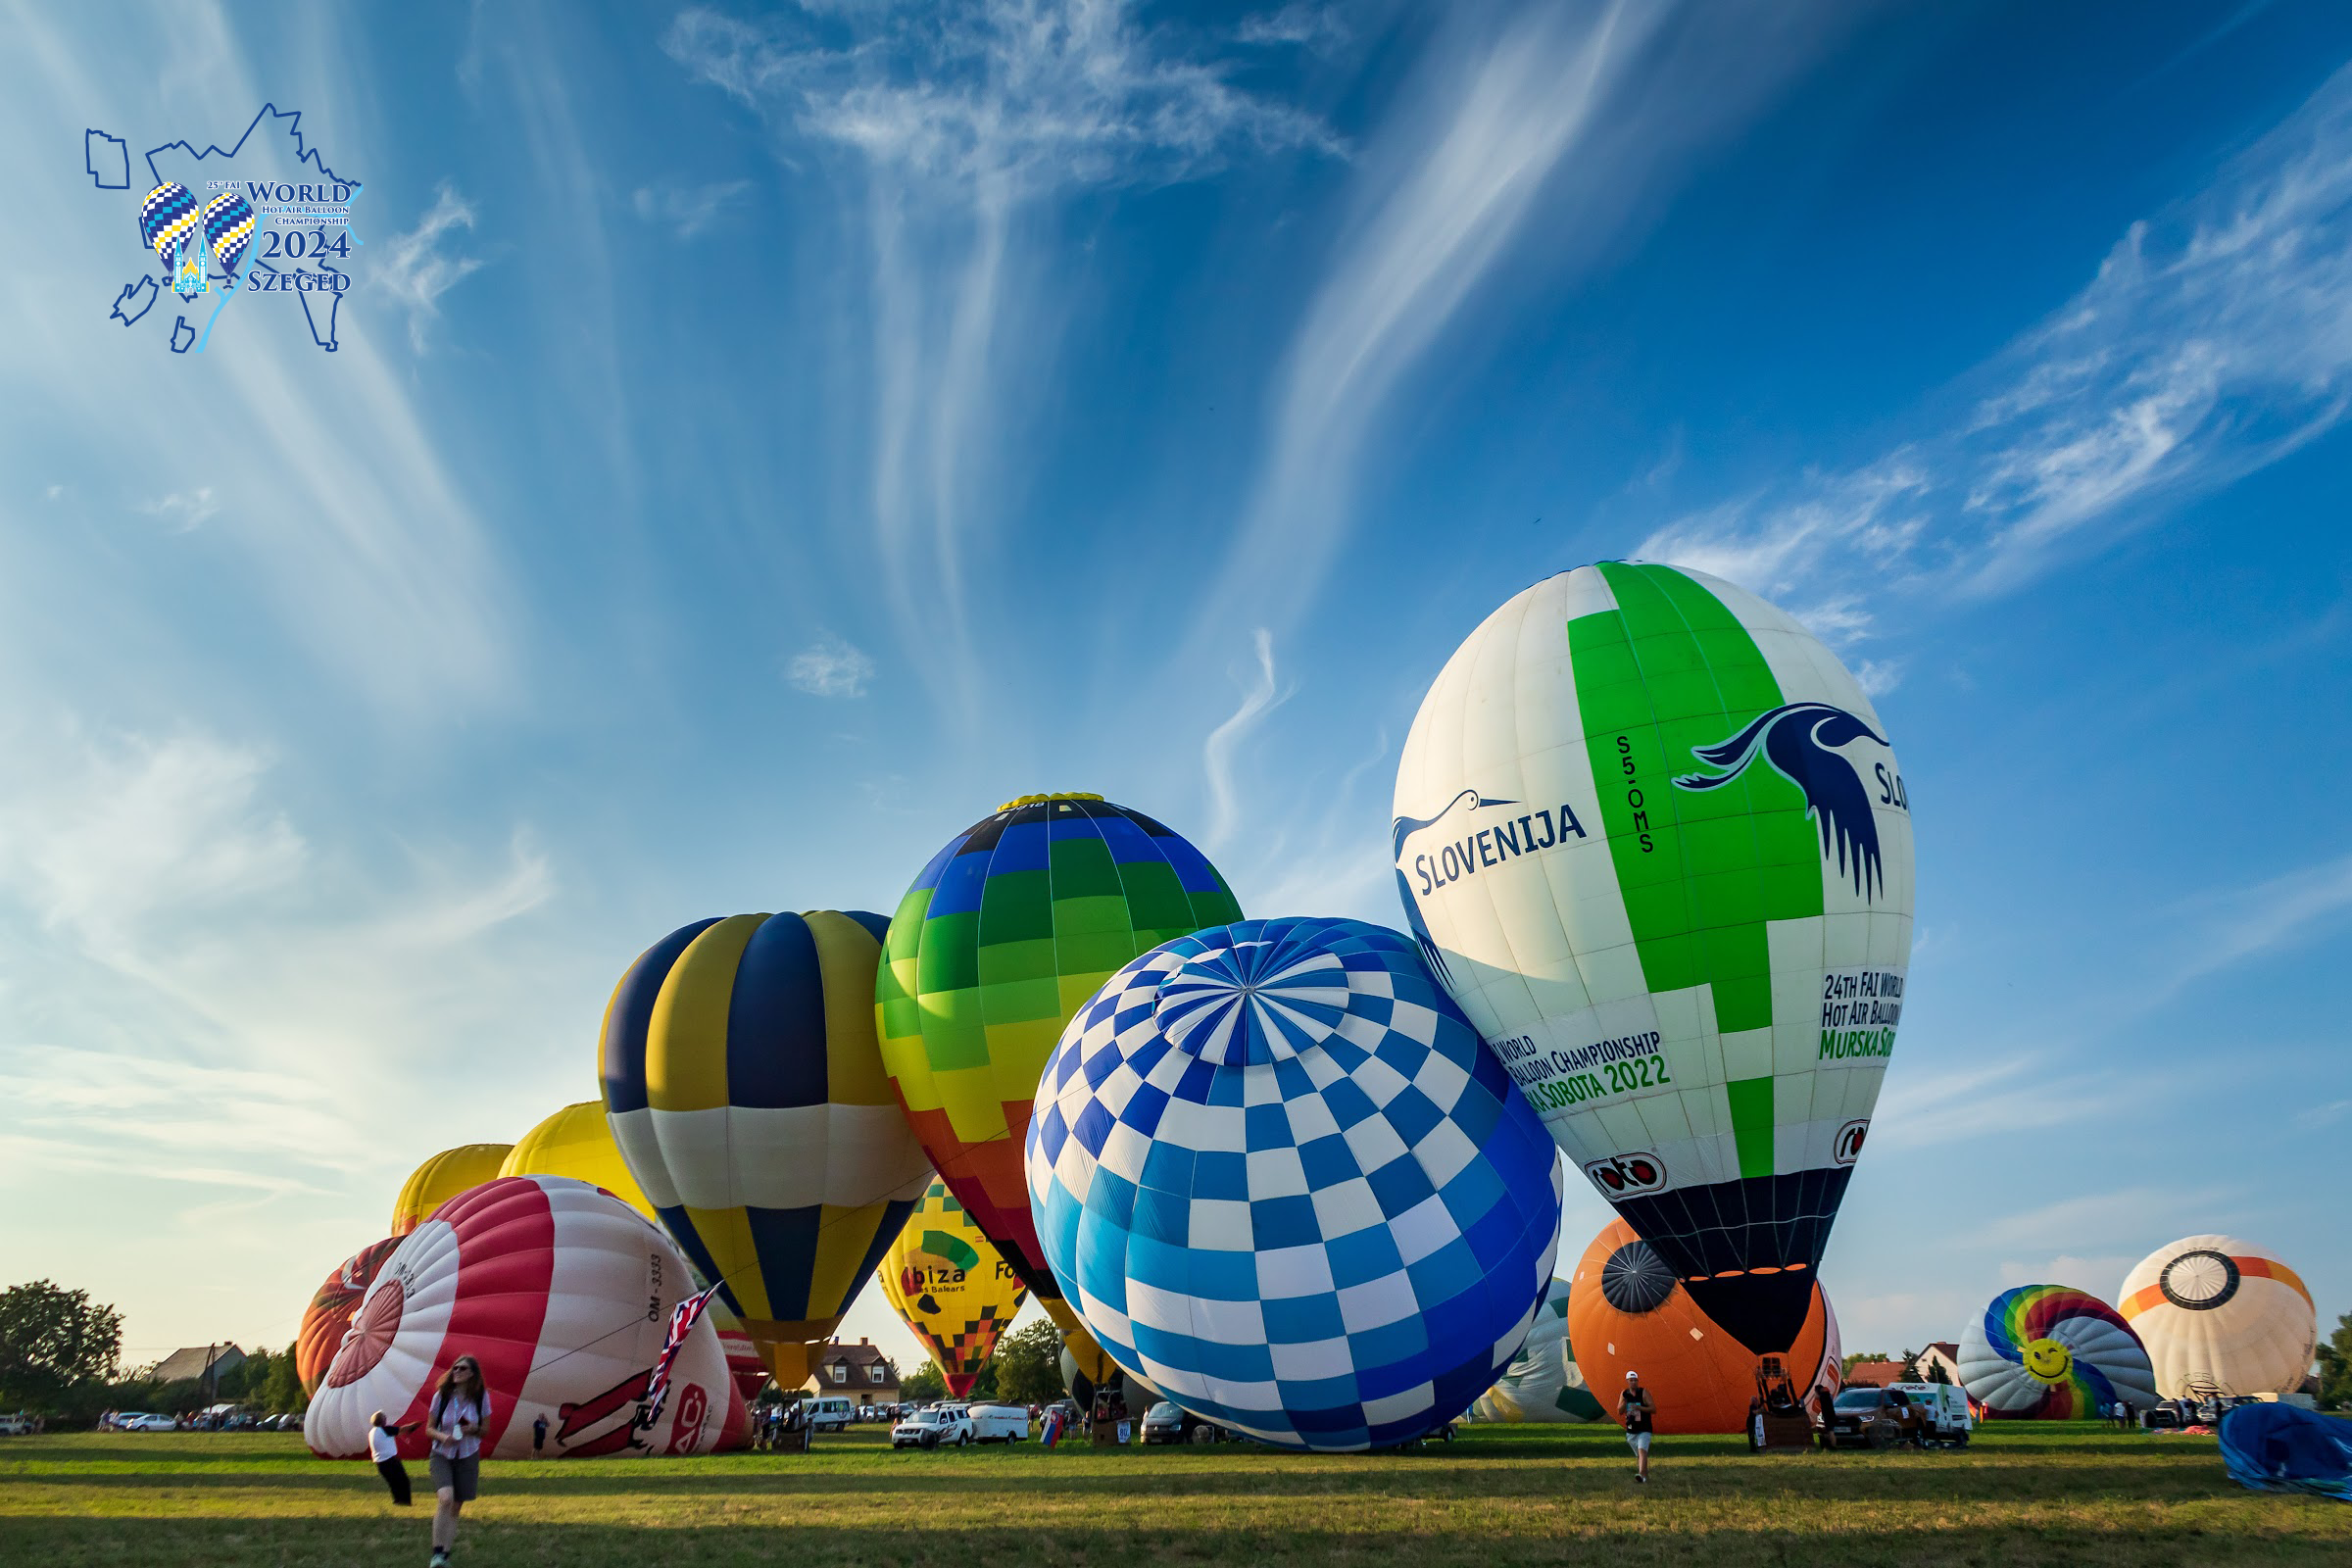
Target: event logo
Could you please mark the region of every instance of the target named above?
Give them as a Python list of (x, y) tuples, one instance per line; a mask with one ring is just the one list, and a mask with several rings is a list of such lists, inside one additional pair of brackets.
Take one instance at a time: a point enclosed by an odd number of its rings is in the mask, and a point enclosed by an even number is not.
[(1515, 858), (1552, 849), (1572, 836), (1583, 840), (1587, 832), (1569, 804), (1509, 815), (1491, 826), (1475, 827), (1465, 821), (1458, 839), (1433, 845), (1406, 861), (1404, 851), (1408, 839), (1445, 821), (1467, 803), (1472, 813), (1494, 808), (1513, 808), (1522, 802), (1484, 796), (1474, 789), (1463, 789), (1432, 817), (1393, 817), (1393, 847), (1398, 887), (1412, 934), (1428, 962), (1446, 984), (1452, 984), (1450, 972), (1419, 912), (1417, 899)]
[(1638, 1152), (1586, 1162), (1583, 1168), (1588, 1177), (1612, 1200), (1658, 1191), (1667, 1185), (1667, 1172), (1663, 1161), (1652, 1152)]
[(144, 177), (134, 185), (129, 142), (100, 129), (85, 130), (85, 170), (100, 192), (146, 190), (134, 215), (140, 246), (153, 253), (158, 268), (118, 288), (108, 318), (127, 328), (144, 319), (161, 300), (191, 307), (209, 293), (215, 301), (196, 322), (178, 314), (171, 329), (169, 347), (172, 353), (203, 352), (225, 307), (248, 293), (293, 296), (314, 343), (327, 353), (339, 348), (337, 318), (341, 299), (353, 284), (349, 259), (361, 242), (350, 230), (351, 208), (362, 183), (330, 169), (299, 132), (300, 114), (266, 105), (229, 149), (210, 144), (200, 152), (186, 139), (165, 142), (144, 154)]
[[(1883, 747), (1888, 743), (1854, 714), (1821, 702), (1788, 704), (1764, 712), (1724, 743), (1692, 748), (1693, 757), (1725, 772), (1677, 776), (1675, 786), (1691, 791), (1713, 790), (1739, 779), (1758, 754), (1800, 791), (1820, 832), (1825, 859), (1835, 844), (1840, 875), (1850, 874), (1856, 892), (1868, 900), (1884, 889), (1882, 856), (1873, 804), (1858, 767), (1838, 749), (1865, 737)], [(1898, 778), (1880, 766), (1881, 803), (1908, 810)]]

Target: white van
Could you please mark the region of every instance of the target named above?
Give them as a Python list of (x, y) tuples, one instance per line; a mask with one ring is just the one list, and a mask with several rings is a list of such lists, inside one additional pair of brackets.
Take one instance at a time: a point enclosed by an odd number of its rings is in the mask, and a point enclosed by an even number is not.
[(846, 1430), (855, 1417), (855, 1407), (848, 1397), (841, 1396), (813, 1396), (804, 1401), (809, 1428), (813, 1431), (838, 1432)]
[(974, 1403), (968, 1409), (974, 1441), (982, 1443), (1001, 1442), (1009, 1444), (1026, 1440), (1030, 1435), (1027, 1407), (1018, 1405)]

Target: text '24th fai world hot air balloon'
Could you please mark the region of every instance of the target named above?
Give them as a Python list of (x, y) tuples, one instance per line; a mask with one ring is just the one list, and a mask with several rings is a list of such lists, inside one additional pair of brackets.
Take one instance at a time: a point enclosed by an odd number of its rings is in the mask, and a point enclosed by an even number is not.
[(734, 1313), (784, 1390), (804, 1386), (812, 1343), (827, 1338), (885, 1253), (930, 1180), (930, 1169), (891, 1094), (874, 1036), (872, 999), (884, 922), (872, 913), (816, 911), (806, 914), (746, 914), (683, 926), (648, 950), (619, 981), (608, 1009), (599, 1056), (604, 1102), (620, 1154), (670, 1236)]
[(1885, 727), (1853, 676), (1798, 622), (1749, 593), (1706, 575), (1666, 565), (1603, 563), (1545, 579), (1506, 602), (1456, 650), (1422, 704), (1402, 752), (1395, 800), (1395, 868), (1409, 919), (1446, 986), (1518, 1081), (1561, 1147), (1673, 1271), (1707, 1316), (1758, 1355), (1786, 1351), (1807, 1317), (1814, 1274), (1871, 1118), (1899, 1019), (1912, 931), (1913, 855), (1907, 797)]
[(1067, 1021), (1117, 969), (1156, 944), (1240, 918), (1240, 907), (1220, 874), (1191, 843), (1148, 816), (1088, 794), (1053, 794), (1015, 799), (950, 841), (921, 871), (891, 921), (874, 1008), (888, 1070), (913, 1128), (945, 1184), (1065, 1332), (1079, 1326), (1041, 1251), (1023, 1174), (1023, 1141), (1043, 1069)]

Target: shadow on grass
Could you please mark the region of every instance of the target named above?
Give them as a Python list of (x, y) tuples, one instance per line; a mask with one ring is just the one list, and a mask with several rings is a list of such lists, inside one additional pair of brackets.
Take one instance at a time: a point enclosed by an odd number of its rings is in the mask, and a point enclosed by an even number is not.
[[(1948, 1531), (1773, 1532), (1669, 1523), (1629, 1528), (1565, 1516), (1554, 1534), (1512, 1537), (1443, 1531), (1349, 1531), (1343, 1520), (1312, 1530), (1235, 1529), (1176, 1522), (1159, 1529), (871, 1528), (753, 1521), (710, 1527), (537, 1524), (468, 1517), (459, 1546), (466, 1568), (583, 1564), (705, 1568), (763, 1568), (782, 1559), (796, 1568), (938, 1568), (942, 1565), (1050, 1564), (1059, 1568), (1134, 1568), (1134, 1564), (1342, 1564), (1505, 1568), (1590, 1558), (1641, 1568), (1709, 1568), (1762, 1564), (1808, 1568), (1826, 1561), (1875, 1568), (1982, 1568), (1994, 1564), (2063, 1562), (2092, 1568), (2143, 1568), (2147, 1562), (2260, 1562), (2267, 1568), (2341, 1567), (2344, 1542), (2280, 1532), (2223, 1538), (2176, 1528), (2019, 1526)], [(397, 1522), (292, 1520), (0, 1520), (0, 1544), (10, 1560), (69, 1565), (135, 1563), (145, 1568), (266, 1562), (287, 1568), (341, 1568), (421, 1555), (427, 1543), (422, 1513)]]

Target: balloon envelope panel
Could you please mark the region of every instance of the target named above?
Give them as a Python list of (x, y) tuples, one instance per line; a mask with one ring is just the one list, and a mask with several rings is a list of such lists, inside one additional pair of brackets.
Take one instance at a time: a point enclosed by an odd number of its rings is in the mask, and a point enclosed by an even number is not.
[(1031, 1200), (1047, 1258), (1093, 1335), (1115, 1360), (1196, 1414), (1277, 1446), (1334, 1451), (1403, 1443), (1461, 1413), (1512, 1359), (1549, 1278), (1559, 1224), (1557, 1156), (1526, 1102), (1431, 977), (1403, 935), (1347, 919), (1244, 921), (1164, 944), (1125, 966), (1071, 1021), (1038, 1090), (1027, 1152)]
[(2293, 1392), (2309, 1374), (2317, 1344), (2317, 1316), (2310, 1291), (2292, 1268), (2266, 1249), (2230, 1236), (2191, 1236), (2159, 1249), (2130, 1271), (2119, 1294), (2119, 1310), (2148, 1349), (2159, 1389), (2167, 1398), (2211, 1392), (2237, 1395)]
[(888, 954), (875, 993), (878, 1026), (892, 1080), (930, 1158), (949, 1188), (1060, 1322), (1060, 1291), (1040, 1254), (1022, 1172), (1024, 1138), (1041, 1072), (1067, 1020), (1115, 970), (1155, 944), (1240, 918), (1241, 908), (1215, 868), (1188, 841), (1147, 815), (1088, 795), (1051, 795), (1015, 800), (949, 842), (915, 879), (889, 926)]
[(655, 945), (623, 976), (608, 1008), (600, 1054), (603, 1103), (622, 1157), (668, 1232), (703, 1277), (714, 1282), (783, 1388), (807, 1381), (808, 1346), (830, 1334), (894, 1239), (929, 1180), (930, 1170), (890, 1091), (874, 1037), (871, 1000), (884, 921), (863, 911), (748, 914), (687, 925)]
[[(1759, 1357), (1706, 1314), (1642, 1238), (1620, 1219), (1603, 1228), (1581, 1256), (1572, 1277), (1568, 1319), (1575, 1361), (1613, 1418), (1626, 1371), (1638, 1371), (1655, 1405), (1655, 1430), (1662, 1434), (1720, 1434), (1745, 1431)], [(1827, 1296), (1814, 1281), (1806, 1317), (1781, 1359), (1802, 1401), (1833, 1395), (1838, 1387), (1839, 1335)]]
[(1551, 1280), (1524, 1346), (1491, 1389), (1474, 1403), (1469, 1413), (1473, 1419), (1505, 1423), (1583, 1423), (1600, 1419), (1607, 1413), (1587, 1385), (1574, 1360), (1567, 1318), (1570, 1288), (1565, 1280)]
[(398, 1246), (400, 1238), (386, 1238), (350, 1256), (332, 1271), (315, 1294), (301, 1320), (295, 1349), (297, 1372), (306, 1396), (316, 1393), (318, 1384), (335, 1355), (365, 1295), (383, 1262)]
[(1997, 1418), (2087, 1419), (2102, 1416), (2119, 1400), (2142, 1409), (2156, 1403), (2153, 1369), (2144, 1346), (2117, 1311), (2093, 1297), (2061, 1285), (2029, 1285), (2003, 1292), (1964, 1330), (1957, 1357), (1965, 1391)]
[[(741, 1446), (748, 1423), (708, 1317), (698, 1322), (676, 1360), (662, 1417), (649, 1428), (638, 1425), (654, 1365), (664, 1345), (670, 1311), (691, 1289), (685, 1262), (660, 1230), (608, 1195), (581, 1183), (551, 1177), (500, 1178), (461, 1194), (404, 1240), (379, 1270), (305, 1415), (305, 1442), (322, 1458), (364, 1457), (372, 1411), (382, 1409), (396, 1424), (423, 1420), (439, 1380), (461, 1354), (476, 1358), (490, 1401), (481, 1452), (497, 1458), (675, 1455)], [(399, 1440), (402, 1457), (422, 1458), (427, 1445), (421, 1426)], [(534, 1421), (543, 1414), (550, 1425), (544, 1448), (534, 1448)]]
[(1422, 704), (1399, 760), (1393, 828), (1397, 881), (1410, 922), (1451, 995), (1502, 1057), (1562, 1148), (1727, 1330), (1760, 1352), (1784, 1350), (1809, 1311), (1811, 1279), (1869, 1124), (1899, 1015), (1912, 928), (1912, 832), (1900, 774), (1869, 697), (1819, 641), (1787, 614), (1727, 582), (1670, 566), (1605, 563), (1544, 580), (1503, 605), (1454, 653)]
[(397, 1197), (389, 1229), (393, 1237), (405, 1237), (444, 1202), (463, 1192), (496, 1178), (512, 1146), (505, 1144), (474, 1144), (450, 1149), (430, 1156), (409, 1176)]
[(586, 1182), (612, 1194), (650, 1221), (658, 1221), (653, 1204), (630, 1172), (612, 1136), (602, 1101), (594, 1100), (564, 1106), (535, 1126), (512, 1147), (501, 1166), (499, 1175), (552, 1175)]
[(940, 1181), (933, 1181), (876, 1273), (891, 1306), (938, 1364), (952, 1396), (966, 1396), (998, 1341), (1028, 1297), (1016, 1273)]

